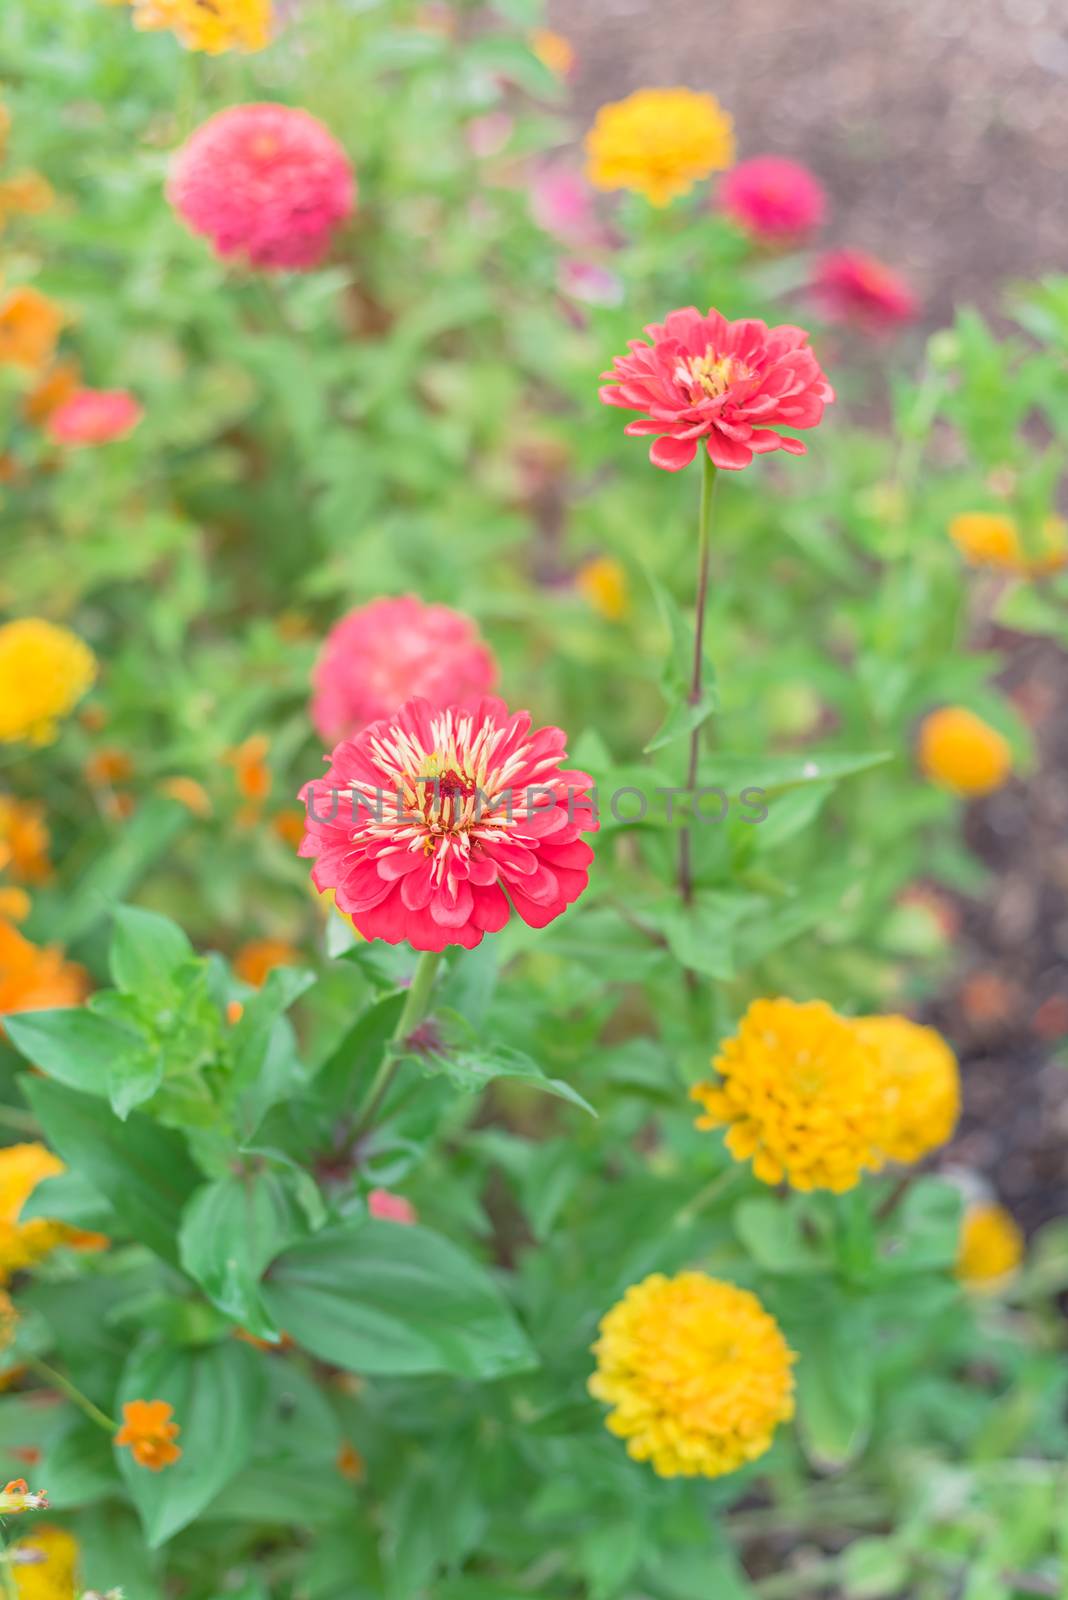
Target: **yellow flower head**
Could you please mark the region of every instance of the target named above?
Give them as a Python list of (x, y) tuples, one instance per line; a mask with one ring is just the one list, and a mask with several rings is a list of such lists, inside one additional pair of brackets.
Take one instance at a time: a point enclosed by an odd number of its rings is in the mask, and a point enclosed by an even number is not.
[(921, 726), (919, 740), (919, 759), (922, 770), (931, 780), (958, 795), (967, 797), (984, 795), (998, 789), (1011, 773), (1013, 762), (1011, 747), (1002, 735), (970, 710), (962, 707), (945, 707), (928, 714)]
[(656, 1273), (631, 1287), (600, 1323), (601, 1337), (593, 1347), (598, 1367), (588, 1386), (593, 1397), (615, 1407), (605, 1421), (609, 1431), (627, 1441), (628, 1454), (637, 1461), (649, 1461), (660, 1476), (721, 1476), (755, 1460), (769, 1448), (776, 1426), (794, 1415), (792, 1354), (778, 1326), (752, 1293), (691, 1270), (670, 1278)]
[(1009, 1212), (996, 1203), (981, 1203), (968, 1207), (963, 1221), (956, 1269), (957, 1275), (966, 1286), (979, 1292), (995, 1292), (1009, 1280), (1020, 1265), (1024, 1252), (1023, 1236)]
[(537, 29), (531, 35), (529, 41), (531, 49), (535, 55), (549, 71), (559, 78), (567, 78), (574, 69), (576, 62), (575, 49), (567, 38), (557, 32), (547, 29)]
[(272, 16), (270, 0), (132, 0), (134, 25), (141, 30), (171, 30), (187, 50), (216, 54), (236, 49), (247, 53), (263, 50), (270, 41)]
[(593, 610), (607, 620), (618, 621), (625, 617), (629, 610), (629, 591), (626, 571), (618, 561), (610, 557), (596, 557), (586, 562), (579, 570), (576, 576), (576, 585)]
[(939, 1033), (899, 1015), (863, 1017), (854, 1024), (861, 1044), (873, 1054), (884, 1093), (885, 1118), (879, 1144), (888, 1159), (898, 1162), (915, 1162), (950, 1139), (960, 1113), (960, 1081), (956, 1057)]
[(78, 1541), (65, 1529), (45, 1522), (34, 1526), (14, 1547), (16, 1552), (43, 1554), (44, 1560), (14, 1564), (13, 1571), (19, 1600), (74, 1600), (78, 1592), (76, 1578), (79, 1555)]
[(89, 688), (96, 675), (96, 660), (87, 646), (71, 631), (37, 618), (23, 618), (0, 626), (0, 744), (24, 741), (37, 745), (50, 742), (56, 735), (58, 719), (69, 713)]
[(23, 1206), (36, 1187), (47, 1178), (60, 1175), (65, 1169), (63, 1162), (42, 1144), (34, 1142), (0, 1148), (0, 1283), (6, 1282), (14, 1272), (30, 1267), (60, 1245), (66, 1245), (78, 1249), (98, 1249), (109, 1243), (103, 1236), (82, 1231), (64, 1223), (43, 1219), (19, 1220)]
[(43, 883), (50, 878), (52, 869), (48, 856), (50, 837), (42, 805), (24, 802), (7, 795), (0, 795), (0, 870), (6, 871), (14, 878), (23, 883)]
[(50, 361), (65, 319), (59, 308), (32, 285), (12, 289), (0, 302), (0, 365), (13, 365), (36, 373)]
[(684, 88), (641, 89), (625, 99), (602, 106), (586, 138), (589, 180), (601, 190), (628, 189), (643, 194), (654, 205), (661, 206), (689, 191), (697, 181), (732, 164), (734, 156), (733, 122), (714, 97)]
[(957, 515), (949, 525), (949, 536), (968, 564), (1026, 575), (1038, 575), (1054, 571), (1068, 564), (1068, 525), (1061, 518), (1051, 517), (1042, 524), (1035, 551), (1026, 550), (1015, 519), (1005, 514), (990, 512), (974, 512)]
[(855, 1027), (820, 1000), (800, 1004), (784, 998), (751, 1003), (735, 1035), (726, 1040), (713, 1064), (722, 1081), (697, 1083), (690, 1095), (705, 1108), (696, 1125), (702, 1128), (728, 1127), (725, 1144), (736, 1161), (752, 1159), (754, 1176), (773, 1185), (785, 1179), (794, 1189), (843, 1192), (855, 1186), (865, 1169), (877, 1170), (884, 1160), (878, 1145), (884, 1118), (884, 1098), (874, 1057), (859, 1041)]

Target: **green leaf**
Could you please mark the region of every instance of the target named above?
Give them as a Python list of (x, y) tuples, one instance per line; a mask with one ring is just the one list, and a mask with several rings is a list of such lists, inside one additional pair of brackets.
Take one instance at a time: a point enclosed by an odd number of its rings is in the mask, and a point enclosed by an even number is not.
[(437, 1014), (445, 1033), (443, 1048), (428, 1055), (412, 1056), (404, 1058), (429, 1075), (444, 1077), (458, 1089), (473, 1093), (479, 1093), (495, 1080), (506, 1079), (521, 1081), (542, 1092), (564, 1100), (596, 1117), (593, 1107), (566, 1081), (549, 1077), (534, 1060), (522, 1052), (505, 1045), (485, 1043), (479, 1040), (467, 1021), (455, 1011), (445, 1010)]
[(314, 1090), (333, 1111), (339, 1111), (355, 1103), (365, 1091), (382, 1060), (395, 1031), (406, 997), (406, 990), (395, 990), (380, 997), (359, 1016), (314, 1075)]
[(177, 1440), (183, 1454), (177, 1461), (157, 1473), (137, 1464), (129, 1448), (115, 1446), (120, 1470), (143, 1525), (149, 1548), (158, 1547), (191, 1522), (244, 1466), (252, 1451), (265, 1384), (261, 1356), (235, 1340), (197, 1349), (175, 1347), (149, 1339), (137, 1346), (126, 1363), (119, 1386), (119, 1406), (138, 1399), (163, 1400), (173, 1406), (174, 1420), (182, 1430)]
[(857, 754), (804, 752), (779, 756), (713, 752), (706, 762), (705, 781), (733, 793), (747, 787), (763, 790), (766, 796), (775, 796), (810, 784), (835, 782), (875, 768), (893, 760), (893, 752), (866, 752)]
[(173, 991), (171, 975), (178, 966), (193, 957), (194, 951), (184, 932), (169, 919), (137, 907), (121, 906), (114, 913), (109, 962), (112, 980), (120, 990), (138, 995), (150, 1001), (165, 1001)]
[(302, 1346), (321, 1358), (353, 1371), (374, 1374), (450, 1373), (465, 1378), (491, 1379), (536, 1366), (536, 1357), (509, 1306), (488, 1272), (446, 1239), (422, 1227), (371, 1220), (338, 1225), (288, 1249), (270, 1267), (261, 1290), (268, 1313)]
[(881, 1600), (881, 1597), (897, 1596), (907, 1588), (910, 1570), (908, 1558), (891, 1539), (863, 1538), (850, 1543), (843, 1556), (843, 1575), (845, 1592), (849, 1600)]
[(739, 1239), (759, 1266), (769, 1272), (788, 1276), (826, 1272), (831, 1265), (831, 1253), (805, 1230), (802, 1206), (794, 1200), (783, 1201), (762, 1197), (743, 1200), (734, 1209), (732, 1220)]
[(264, 1311), (259, 1290), (259, 1278), (279, 1247), (302, 1233), (300, 1219), (284, 1179), (276, 1173), (262, 1172), (220, 1179), (199, 1189), (188, 1203), (182, 1218), (179, 1247), (182, 1264), (221, 1310), (255, 1336), (273, 1340), (279, 1332)]
[(145, 802), (125, 825), (116, 843), (107, 853), (100, 855), (83, 875), (76, 890), (64, 902), (61, 915), (57, 916), (53, 931), (55, 937), (65, 944), (72, 944), (92, 930), (134, 886), (154, 862), (168, 850), (175, 837), (190, 826), (191, 816), (184, 806), (170, 799), (155, 798)]
[(80, 1415), (71, 1418), (69, 1425), (55, 1438), (47, 1449), (41, 1470), (42, 1480), (47, 1482), (50, 1506), (60, 1510), (96, 1502), (114, 1495), (120, 1486), (110, 1437), (101, 1427)]
[(110, 1203), (126, 1230), (166, 1260), (178, 1265), (177, 1238), (182, 1209), (201, 1179), (182, 1138), (136, 1114), (124, 1124), (105, 1103), (45, 1079), (25, 1079), (22, 1087), (48, 1138), (68, 1166)]
[(787, 1337), (799, 1356), (797, 1367), (798, 1430), (806, 1454), (819, 1471), (839, 1471), (851, 1463), (862, 1451), (870, 1434), (873, 1404), (872, 1341), (870, 1309), (864, 1302), (848, 1300), (825, 1285), (814, 1291), (810, 1282), (790, 1298), (795, 1313), (786, 1320)]
[(134, 1060), (146, 1047), (142, 1036), (83, 1007), (21, 1013), (5, 1017), (4, 1026), (13, 1044), (30, 1063), (61, 1084), (87, 1093), (108, 1096), (110, 1078), (122, 1063)]
[(692, 685), (695, 642), (694, 627), (683, 615), (671, 594), (657, 579), (647, 575), (670, 636), (670, 646), (662, 678), (662, 690), (668, 705), (667, 715), (654, 736), (644, 748), (644, 754), (650, 754), (669, 744), (688, 737), (708, 720), (718, 705), (713, 666), (706, 653), (703, 662), (702, 687), (695, 699)]
[(114, 1229), (115, 1215), (109, 1204), (80, 1174), (68, 1171), (47, 1179), (36, 1186), (21, 1208), (18, 1219), (22, 1222), (42, 1218), (66, 1223), (77, 1228), (109, 1234)]

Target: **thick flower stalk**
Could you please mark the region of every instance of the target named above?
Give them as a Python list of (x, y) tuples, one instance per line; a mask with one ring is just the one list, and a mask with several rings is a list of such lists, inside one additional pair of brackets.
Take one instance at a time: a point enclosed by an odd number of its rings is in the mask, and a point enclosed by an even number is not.
[(197, 129), (175, 157), (167, 187), (169, 202), (191, 231), (210, 240), (218, 257), (264, 271), (308, 271), (321, 264), (337, 230), (354, 209), (356, 188), (349, 157), (323, 124), (307, 111), (278, 104), (235, 105), (213, 116)]
[(652, 324), (645, 329), (649, 341), (631, 340), (629, 356), (616, 357), (599, 393), (603, 403), (645, 414), (625, 427), (628, 436), (655, 436), (649, 454), (654, 465), (673, 472), (691, 464), (702, 441), (714, 466), (734, 471), (750, 465), (755, 455), (781, 450), (793, 455), (806, 454), (805, 443), (778, 429), (804, 430), (817, 426), (834, 394), (801, 328), (789, 325), (771, 327), (756, 318), (730, 322), (713, 308), (705, 316), (692, 307), (670, 313), (662, 325)]
[(865, 1171), (876, 1171), (885, 1163), (881, 1144), (886, 1114), (885, 1093), (877, 1063), (858, 1035), (856, 1027), (821, 1001), (798, 1003), (788, 999), (765, 999), (754, 1002), (713, 1063), (720, 1081), (697, 1083), (690, 1094), (704, 1109), (696, 1126), (708, 1129), (727, 1127), (726, 1147), (736, 1161), (752, 1161), (753, 1175), (767, 1184), (787, 1183), (796, 1190), (844, 1192), (856, 1186)]
[(452, 943), (471, 948), (505, 925), (513, 911), (532, 927), (542, 927), (560, 915), (586, 888), (592, 849), (580, 836), (598, 827), (589, 794), (591, 775), (564, 767), (566, 736), (559, 728), (532, 729), (528, 712), (510, 713), (501, 701), (485, 697), (475, 712), (456, 707), (440, 710), (418, 697), (335, 748), (325, 778), (304, 786), (308, 828), (299, 854), (317, 858), (311, 877), (319, 891), (335, 890), (336, 904), (365, 938), (409, 943), (417, 951), (440, 951)]
[(778, 1325), (752, 1293), (693, 1270), (670, 1278), (655, 1273), (631, 1288), (603, 1319), (594, 1349), (598, 1369), (588, 1382), (591, 1395), (613, 1407), (605, 1422), (610, 1431), (627, 1442), (627, 1452), (634, 1460), (649, 1462), (660, 1476), (720, 1476), (740, 1468), (767, 1452), (776, 1428), (794, 1414), (792, 1354)]
[(315, 666), (311, 718), (320, 736), (331, 743), (354, 736), (370, 723), (387, 717), (416, 695), (438, 708), (450, 705), (472, 710), (495, 688), (498, 672), (496, 660), (470, 618), (441, 604), (428, 604), (413, 595), (377, 599), (348, 613), (330, 630)]

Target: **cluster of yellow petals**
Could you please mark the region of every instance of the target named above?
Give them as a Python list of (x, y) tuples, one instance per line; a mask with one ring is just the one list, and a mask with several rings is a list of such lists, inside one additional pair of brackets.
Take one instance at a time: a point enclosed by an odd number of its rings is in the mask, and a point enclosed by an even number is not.
[(32, 284), (14, 287), (0, 298), (0, 365), (11, 365), (33, 373), (39, 372), (50, 361), (66, 319), (60, 308)]
[(130, 1448), (134, 1461), (155, 1473), (176, 1462), (183, 1452), (175, 1442), (182, 1429), (173, 1420), (173, 1406), (162, 1400), (137, 1400), (123, 1404), (123, 1424), (115, 1435), (115, 1445)]
[(954, 1052), (936, 1030), (916, 1023), (902, 1015), (884, 1015), (858, 1019), (854, 1026), (860, 1041), (874, 1056), (883, 1093), (884, 1117), (879, 1143), (889, 1161), (913, 1164), (951, 1139), (959, 1117), (961, 1100), (959, 1068)]
[(26, 938), (10, 921), (0, 918), (0, 1035), (3, 1015), (81, 1004), (88, 992), (88, 974), (80, 965), (66, 961), (59, 946), (38, 946)]
[(1014, 518), (1004, 513), (992, 512), (972, 512), (958, 515), (950, 523), (948, 532), (952, 541), (969, 564), (1029, 576), (1037, 576), (1055, 571), (1068, 565), (1068, 523), (1058, 517), (1049, 517), (1040, 527), (1032, 549), (1028, 547)]
[(71, 631), (38, 618), (23, 618), (0, 625), (0, 744), (22, 741), (38, 745), (50, 742), (56, 735), (58, 721), (70, 712), (94, 682), (97, 662), (87, 645)]
[(148, 31), (170, 30), (187, 50), (219, 55), (235, 49), (248, 53), (262, 50), (270, 43), (272, 24), (271, 0), (131, 0), (135, 27)]
[(609, 1431), (626, 1440), (631, 1458), (650, 1462), (659, 1476), (719, 1476), (733, 1471), (767, 1452), (776, 1427), (794, 1414), (793, 1356), (779, 1327), (752, 1293), (693, 1270), (670, 1278), (656, 1273), (631, 1287), (603, 1319), (594, 1349), (598, 1368), (589, 1381), (590, 1394), (614, 1408), (605, 1420)]
[(41, 1143), (31, 1142), (0, 1148), (0, 1283), (6, 1283), (15, 1272), (27, 1269), (62, 1245), (85, 1250), (104, 1249), (109, 1242), (104, 1236), (74, 1228), (68, 1224), (42, 1218), (19, 1221), (23, 1206), (38, 1184), (65, 1171), (64, 1163)]
[(962, 797), (983, 796), (1002, 786), (1012, 772), (1013, 758), (1011, 747), (1003, 735), (965, 707), (947, 706), (930, 713), (921, 724), (918, 751), (921, 768), (932, 781)]
[(14, 1551), (37, 1556), (36, 1560), (14, 1563), (12, 1569), (19, 1600), (74, 1600), (78, 1594), (77, 1575), (80, 1552), (78, 1542), (70, 1532), (56, 1525), (41, 1523), (34, 1525), (33, 1531), (15, 1543)]
[(733, 120), (713, 96), (681, 88), (647, 88), (601, 108), (586, 138), (589, 180), (601, 190), (628, 189), (642, 194), (654, 205), (661, 206), (689, 191), (696, 182), (731, 165), (734, 158)]
[(956, 1270), (958, 1276), (967, 1287), (982, 1292), (996, 1291), (1010, 1279), (1019, 1266), (1024, 1254), (1023, 1236), (1011, 1215), (1000, 1204), (986, 1202), (969, 1206), (963, 1220)]
[(614, 558), (604, 556), (593, 558), (582, 565), (576, 576), (576, 586), (593, 610), (608, 621), (620, 621), (628, 614), (630, 607), (629, 585), (624, 567)]
[(855, 1186), (865, 1170), (878, 1170), (884, 1159), (879, 1143), (884, 1117), (885, 1093), (874, 1058), (862, 1043), (854, 1026), (823, 1001), (797, 1003), (787, 999), (761, 999), (750, 1005), (735, 1035), (725, 1041), (713, 1064), (721, 1081), (698, 1083), (690, 1094), (705, 1110), (697, 1125), (705, 1129), (727, 1125), (726, 1146), (737, 1161), (752, 1160), (755, 1177), (771, 1185), (785, 1180), (797, 1190), (825, 1189), (841, 1193)]

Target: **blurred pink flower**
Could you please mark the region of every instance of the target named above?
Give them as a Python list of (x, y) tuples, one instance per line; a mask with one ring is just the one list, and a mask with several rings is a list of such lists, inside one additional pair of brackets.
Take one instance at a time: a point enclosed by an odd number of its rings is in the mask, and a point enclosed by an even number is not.
[(233, 106), (211, 117), (196, 130), (174, 158), (166, 196), (190, 230), (211, 240), (217, 255), (226, 260), (235, 259), (264, 270), (309, 270), (322, 263), (335, 230), (354, 209), (356, 186), (348, 156), (326, 128), (306, 110), (264, 103)]
[(762, 239), (776, 241), (798, 239), (823, 223), (827, 210), (827, 198), (824, 188), (808, 168), (787, 158), (769, 154), (754, 157), (740, 163), (727, 173), (720, 182), (718, 198), (721, 209), (742, 228)]
[(406, 1225), (412, 1225), (418, 1222), (418, 1215), (415, 1208), (409, 1200), (384, 1188), (375, 1188), (368, 1193), (368, 1209), (373, 1218)]
[(530, 207), (533, 219), (542, 230), (566, 244), (579, 247), (599, 244), (604, 241), (605, 231), (597, 218), (593, 191), (579, 172), (562, 165), (542, 166), (534, 172), (531, 182)]
[(466, 126), (466, 139), (471, 152), (477, 159), (488, 159), (500, 153), (508, 144), (514, 128), (514, 120), (506, 111), (496, 110), (472, 119)]
[(143, 416), (143, 408), (133, 395), (125, 390), (97, 390), (85, 388), (77, 391), (58, 406), (48, 419), (47, 432), (54, 442), (70, 446), (84, 446), (99, 445), (125, 438), (136, 428)]
[(593, 782), (589, 774), (564, 768), (566, 735), (557, 727), (532, 730), (529, 712), (510, 713), (501, 701), (487, 696), (472, 713), (453, 706), (439, 711), (417, 698), (335, 748), (325, 777), (306, 784), (301, 793), (307, 805), (307, 831), (299, 854), (317, 858), (311, 877), (318, 891), (335, 890), (336, 903), (364, 937), (438, 952), (451, 945), (476, 947), (487, 933), (501, 930), (514, 912), (531, 927), (541, 928), (560, 915), (586, 889), (593, 852), (580, 835), (598, 828), (588, 791)]
[(624, 301), (624, 286), (622, 280), (617, 274), (598, 264), (569, 259), (561, 262), (558, 271), (558, 282), (561, 292), (578, 301), (595, 306), (620, 306)]
[(807, 453), (801, 440), (779, 434), (772, 425), (804, 430), (817, 426), (834, 393), (809, 345), (807, 331), (791, 325), (769, 327), (757, 318), (729, 322), (713, 308), (705, 317), (692, 307), (671, 312), (663, 324), (645, 328), (651, 342), (631, 340), (629, 355), (616, 358), (599, 395), (605, 404), (647, 413), (624, 429), (628, 435), (656, 435), (649, 451), (652, 464), (666, 470), (677, 471), (692, 463), (702, 439), (715, 466), (733, 470), (749, 466), (755, 455), (781, 449), (794, 456)]
[(920, 313), (920, 302), (901, 274), (862, 251), (844, 249), (826, 253), (817, 264), (811, 287), (825, 314), (833, 320), (852, 322), (873, 333), (887, 332), (916, 319)]
[(311, 718), (320, 736), (329, 743), (356, 734), (369, 723), (389, 715), (415, 694), (437, 707), (451, 703), (470, 710), (496, 685), (498, 665), (470, 618), (441, 604), (428, 604), (410, 595), (376, 600), (345, 615), (328, 634), (315, 667)]

